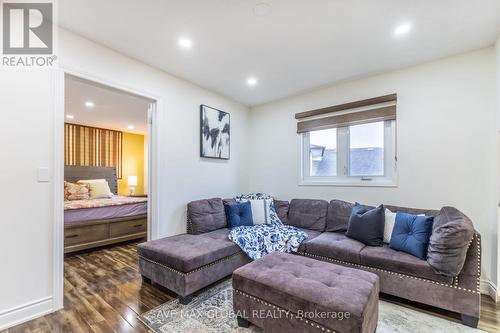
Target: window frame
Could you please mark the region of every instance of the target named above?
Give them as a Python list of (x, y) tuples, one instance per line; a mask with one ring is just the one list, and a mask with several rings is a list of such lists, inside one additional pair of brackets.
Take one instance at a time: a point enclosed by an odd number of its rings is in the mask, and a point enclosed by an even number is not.
[(336, 176), (310, 176), (310, 156), (309, 148), (310, 144), (309, 135), (310, 132), (301, 133), (301, 177), (299, 183), (300, 186), (347, 186), (370, 187), (397, 187), (397, 141), (396, 120), (386, 120), (384, 123), (384, 176), (350, 176), (349, 173), (349, 141), (350, 135), (349, 130), (349, 126), (337, 127), (337, 169)]

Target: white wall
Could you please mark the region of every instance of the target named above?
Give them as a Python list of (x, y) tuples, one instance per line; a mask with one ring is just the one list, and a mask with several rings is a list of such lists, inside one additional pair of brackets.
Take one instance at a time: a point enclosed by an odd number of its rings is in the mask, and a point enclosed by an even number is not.
[(500, 132), (500, 34), (495, 44), (496, 58), (496, 65), (497, 85), (497, 119), (498, 129)]
[[(354, 81), (337, 84), (320, 90), (254, 108), (250, 112), (250, 129), (249, 190), (262, 191), (283, 199), (302, 198), (342, 199), (370, 204), (382, 203), (425, 208), (439, 208), (444, 205), (456, 206), (471, 217), (483, 239), (483, 273), (486, 278), (496, 282), (497, 258), (497, 215), (496, 164), (497, 146), (495, 108), (495, 53), (493, 47), (478, 51), (406, 69)], [(399, 187), (393, 188), (298, 186), (300, 175), (300, 136), (296, 134), (296, 123), (294, 113), (382, 95), (398, 93), (398, 133), (397, 137), (398, 153)]]
[[(496, 56), (496, 67), (497, 85), (496, 89), (497, 95), (497, 131), (498, 129), (497, 136), (498, 145), (497, 154), (497, 162), (498, 166), (497, 173), (497, 177), (496, 181), (499, 198), (499, 203), (497, 221), (497, 227), (500, 232), (500, 34), (495, 44)], [(500, 253), (500, 239), (497, 238), (497, 253)], [(497, 286), (500, 286), (500, 273), (497, 276)], [(500, 267), (500, 255), (498, 255), (497, 262), (497, 267)], [(497, 292), (496, 299), (498, 300), (500, 296), (500, 292), (497, 288)]]
[[(159, 235), (164, 236), (185, 232), (185, 208), (187, 202), (195, 199), (219, 196), (235, 196), (246, 184), (245, 157), (248, 109), (239, 104), (117, 53), (111, 50), (65, 31), (60, 31), (57, 54), (61, 64), (76, 70), (159, 96), (163, 99), (163, 108), (158, 111), (159, 141), (161, 150), (159, 178), (160, 198)], [(36, 183), (36, 166), (52, 166), (54, 150), (54, 87), (53, 72), (49, 70), (0, 70), (0, 107), (2, 123), (0, 138), (2, 145), (2, 162), (0, 166), (0, 182), (5, 190), (0, 192), (0, 202), (2, 213), (0, 239), (0, 260), (1, 264), (0, 287), (0, 329), (24, 316), (50, 309), (52, 292), (52, 230), (54, 216), (52, 210), (51, 183)], [(227, 161), (203, 160), (199, 158), (199, 106), (203, 103), (231, 113), (231, 159)], [(34, 302), (47, 299), (49, 304), (33, 305)]]
[(0, 221), (0, 330), (5, 323), (14, 321), (25, 316), (14, 309), (22, 305), (35, 303), (33, 311), (45, 311), (52, 306), (51, 297), (52, 247), (52, 216), (51, 183), (37, 183), (37, 166), (51, 166), (53, 155), (52, 129), (54, 100), (53, 95), (52, 74), (49, 70), (0, 70), (0, 115), (1, 119), (0, 142), (1, 147), (0, 180), (3, 189), (0, 193), (0, 210), (2, 214)]

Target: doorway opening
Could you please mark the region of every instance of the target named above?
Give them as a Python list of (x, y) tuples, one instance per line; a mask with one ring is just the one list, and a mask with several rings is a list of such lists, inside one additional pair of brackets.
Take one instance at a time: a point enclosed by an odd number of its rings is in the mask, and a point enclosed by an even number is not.
[[(158, 99), (112, 84), (85, 76), (61, 71), (56, 82), (56, 129), (55, 136), (56, 146), (54, 188), (55, 203), (54, 268), (54, 310), (62, 308), (68, 273), (63, 271), (74, 269), (82, 271), (82, 267), (91, 276), (105, 279), (99, 266), (123, 263), (124, 257), (120, 259), (121, 247), (134, 251), (138, 243), (155, 237), (157, 228), (156, 221), (156, 132), (155, 122)], [(86, 258), (93, 258), (93, 262), (85, 262)]]

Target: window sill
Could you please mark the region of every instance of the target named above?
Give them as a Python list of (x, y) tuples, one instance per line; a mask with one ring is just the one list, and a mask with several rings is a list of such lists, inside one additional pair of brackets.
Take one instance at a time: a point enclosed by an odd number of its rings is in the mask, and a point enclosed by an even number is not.
[(299, 186), (321, 186), (344, 187), (392, 187), (394, 188), (399, 186), (396, 181), (384, 179), (373, 180), (369, 181), (353, 180), (315, 180), (308, 179), (299, 181)]

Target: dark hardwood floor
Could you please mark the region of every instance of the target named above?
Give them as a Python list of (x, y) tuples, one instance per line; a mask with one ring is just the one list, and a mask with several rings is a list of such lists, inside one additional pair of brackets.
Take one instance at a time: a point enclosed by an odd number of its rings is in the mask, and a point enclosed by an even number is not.
[(137, 269), (137, 260), (136, 243), (133, 243), (70, 256), (65, 259), (65, 272), (64, 309), (57, 312), (12, 328), (1, 333), (13, 333), (24, 332), (28, 333), (57, 332), (90, 332), (94, 333), (129, 332), (150, 332), (150, 330), (137, 319), (137, 315), (149, 310), (171, 299), (174, 295), (156, 288), (147, 283), (143, 285)]
[[(137, 315), (149, 310), (175, 297), (172, 293), (147, 284), (143, 284), (137, 269), (137, 260), (136, 243), (115, 246), (91, 252), (74, 255), (66, 258), (65, 263), (65, 309), (0, 332), (5, 333), (79, 332), (103, 333), (120, 332), (152, 332), (137, 319)], [(495, 304), (488, 296), (482, 296), (482, 312), (479, 328), (491, 332), (500, 332), (500, 305)], [(446, 312), (410, 303), (402, 302), (397, 299), (383, 297), (387, 300), (452, 320), (458, 321), (457, 316)]]

